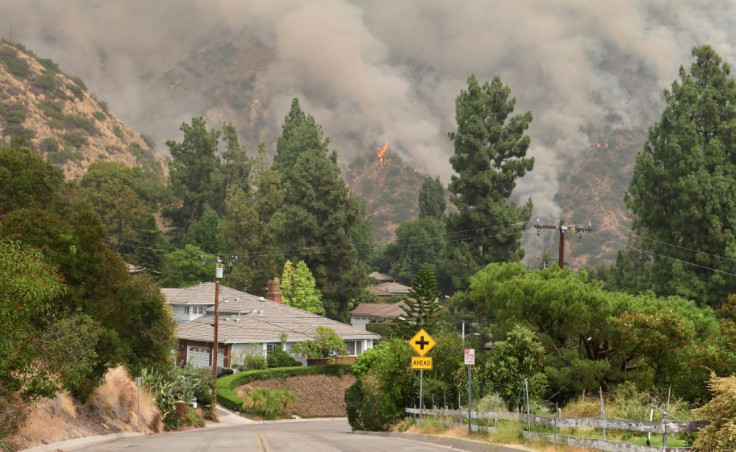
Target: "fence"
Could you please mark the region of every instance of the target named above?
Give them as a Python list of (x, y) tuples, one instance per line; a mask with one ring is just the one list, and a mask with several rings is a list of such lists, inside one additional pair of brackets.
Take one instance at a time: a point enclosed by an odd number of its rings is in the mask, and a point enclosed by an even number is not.
[[(498, 420), (507, 420), (526, 423), (531, 427), (532, 424), (557, 429), (557, 434), (532, 432), (531, 428), (523, 433), (524, 437), (530, 439), (544, 439), (550, 442), (567, 444), (575, 446), (605, 451), (619, 452), (686, 451), (690, 448), (667, 448), (667, 435), (676, 433), (697, 432), (706, 425), (708, 421), (676, 421), (672, 420), (652, 421), (645, 421), (609, 418), (563, 418), (560, 409), (556, 418), (501, 411), (487, 412), (471, 411), (471, 419), (476, 420), (476, 425), (471, 425), (472, 430), (481, 430), (494, 431), (493, 428), (478, 425), (478, 420), (492, 420), (497, 427)], [(609, 429), (655, 434), (661, 434), (663, 438), (663, 447), (653, 447), (606, 440), (605, 432)], [(468, 412), (461, 410), (449, 410), (405, 408), (407, 414), (425, 417), (429, 416), (439, 418), (438, 422), (446, 426), (452, 426), (467, 425)], [(560, 430), (564, 428), (595, 428), (603, 430), (604, 439), (584, 438), (569, 436), (563, 436)], [(449, 421), (457, 418), (457, 423)], [(425, 421), (420, 418), (419, 422)]]

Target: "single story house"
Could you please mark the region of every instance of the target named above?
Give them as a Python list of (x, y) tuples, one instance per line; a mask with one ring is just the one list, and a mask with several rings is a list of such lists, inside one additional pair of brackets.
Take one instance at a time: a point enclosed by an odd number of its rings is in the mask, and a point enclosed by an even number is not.
[[(316, 328), (321, 326), (333, 329), (346, 343), (350, 357), (354, 357), (373, 347), (374, 340), (380, 339), (379, 335), (280, 303), (280, 296), (278, 292), (278, 282), (270, 282), (267, 297), (259, 297), (220, 285), (219, 291), (218, 356), (218, 366), (229, 368), (236, 364), (240, 364), (246, 355), (261, 355), (265, 357), (279, 346), (282, 335), (286, 335), (285, 349), (287, 353), (293, 344), (317, 338)], [(176, 311), (177, 319), (195, 317), (178, 324), (177, 364), (191, 363), (196, 367), (212, 367), (212, 352), (214, 340), (214, 305), (215, 283), (205, 283), (184, 289), (161, 289)], [(300, 356), (294, 356), (304, 362)]]
[(411, 287), (398, 283), (394, 282), (385, 282), (367, 288), (367, 290), (373, 294), (374, 296), (383, 298), (386, 297), (399, 297), (407, 295), (410, 291)]

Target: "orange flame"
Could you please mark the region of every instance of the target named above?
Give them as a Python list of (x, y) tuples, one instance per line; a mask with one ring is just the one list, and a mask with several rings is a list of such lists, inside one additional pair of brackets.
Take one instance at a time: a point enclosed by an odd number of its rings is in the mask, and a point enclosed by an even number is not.
[(605, 142), (604, 147), (607, 148), (608, 148), (608, 142)]
[(600, 148), (601, 146), (600, 142), (597, 142), (596, 145), (597, 148)]
[(379, 160), (380, 164), (383, 165), (385, 161), (384, 160), (384, 156), (388, 148), (388, 141), (386, 140), (384, 145), (382, 147), (378, 148), (377, 153)]

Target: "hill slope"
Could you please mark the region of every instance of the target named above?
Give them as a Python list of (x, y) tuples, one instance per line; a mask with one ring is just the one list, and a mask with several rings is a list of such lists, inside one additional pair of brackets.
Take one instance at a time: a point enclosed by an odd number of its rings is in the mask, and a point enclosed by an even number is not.
[(105, 103), (97, 100), (95, 96), (89, 93), (83, 81), (63, 74), (56, 63), (48, 59), (38, 57), (24, 46), (3, 40), (0, 44), (0, 138), (6, 143), (15, 137), (20, 139), (40, 156), (63, 169), (68, 179), (78, 180), (92, 163), (104, 160), (115, 161), (126, 166), (140, 166), (146, 172), (162, 180), (165, 173), (165, 159), (152, 151), (152, 141), (144, 138), (129, 127), (109, 111)]

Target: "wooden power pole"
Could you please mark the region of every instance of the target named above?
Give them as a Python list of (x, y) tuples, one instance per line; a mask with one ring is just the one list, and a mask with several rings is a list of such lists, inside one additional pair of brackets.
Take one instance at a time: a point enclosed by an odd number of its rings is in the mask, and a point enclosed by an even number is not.
[(559, 230), (559, 250), (558, 263), (560, 268), (564, 268), (564, 251), (565, 235), (567, 231), (576, 233), (582, 238), (582, 233), (592, 231), (592, 227), (590, 224), (586, 227), (577, 225), (565, 225), (561, 218), (559, 225), (542, 225), (538, 218), (535, 227), (539, 236), (539, 229), (552, 229)]

